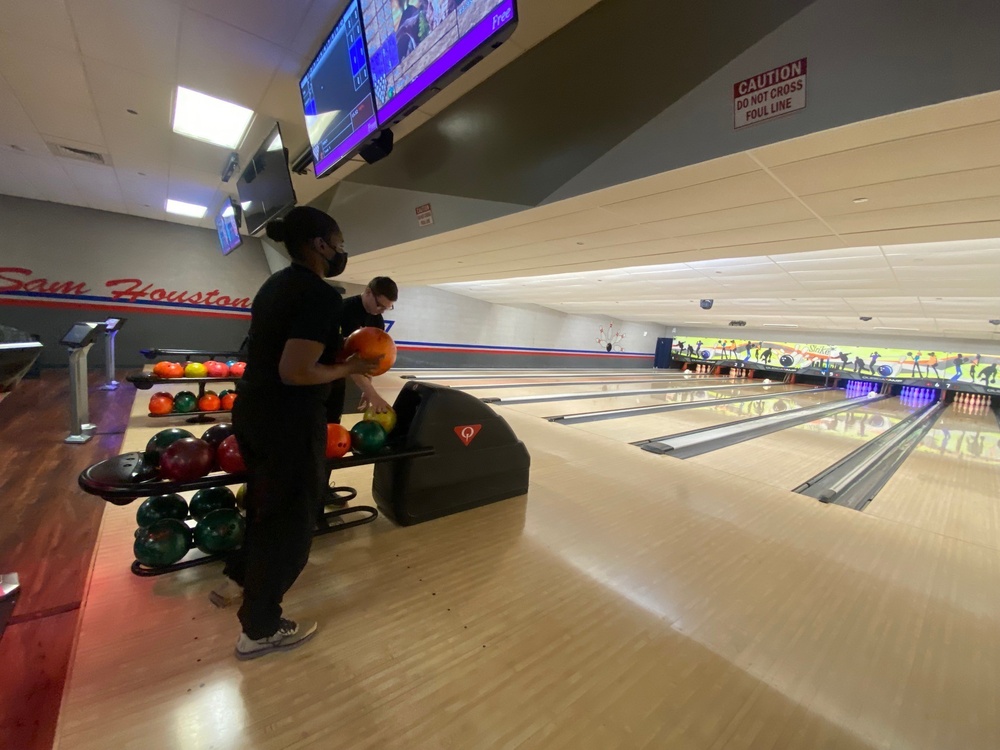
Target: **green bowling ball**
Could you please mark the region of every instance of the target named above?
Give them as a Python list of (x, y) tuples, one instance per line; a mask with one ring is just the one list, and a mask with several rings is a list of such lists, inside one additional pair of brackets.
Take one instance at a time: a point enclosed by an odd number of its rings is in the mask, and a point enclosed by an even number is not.
[(192, 393), (188, 391), (183, 391), (174, 396), (174, 411), (178, 413), (188, 413), (197, 410), (197, 397)]
[(199, 521), (212, 511), (219, 509), (235, 509), (237, 505), (236, 495), (226, 486), (220, 486), (202, 489), (196, 492), (190, 502), (190, 512), (192, 517)]
[(386, 433), (381, 424), (371, 421), (360, 421), (351, 428), (351, 446), (354, 453), (362, 455), (370, 455), (378, 453), (385, 449)]
[(154, 522), (164, 518), (172, 518), (182, 521), (188, 516), (188, 507), (186, 501), (179, 494), (169, 494), (153, 496), (144, 501), (137, 510), (136, 517), (137, 522), (140, 527), (148, 527)]
[(245, 527), (245, 520), (238, 510), (231, 508), (221, 508), (212, 511), (206, 515), (199, 521), (194, 530), (194, 543), (197, 548), (207, 554), (214, 554), (231, 551), (241, 545), (244, 537)]
[(183, 558), (190, 547), (190, 531), (186, 524), (174, 518), (165, 518), (153, 522), (150, 526), (140, 529), (136, 534), (133, 547), (135, 558), (139, 563), (149, 567), (162, 567), (174, 564)]

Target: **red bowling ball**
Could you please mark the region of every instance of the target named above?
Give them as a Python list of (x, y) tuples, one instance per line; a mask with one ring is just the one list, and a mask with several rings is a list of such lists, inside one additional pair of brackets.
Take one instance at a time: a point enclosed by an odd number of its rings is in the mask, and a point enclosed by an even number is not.
[(244, 472), (246, 469), (235, 435), (230, 435), (223, 440), (219, 445), (216, 456), (219, 465), (224, 472), (229, 473)]
[(194, 437), (175, 440), (162, 454), (160, 458), (160, 473), (163, 478), (181, 482), (192, 481), (206, 475), (212, 470), (215, 456), (211, 446), (206, 441)]

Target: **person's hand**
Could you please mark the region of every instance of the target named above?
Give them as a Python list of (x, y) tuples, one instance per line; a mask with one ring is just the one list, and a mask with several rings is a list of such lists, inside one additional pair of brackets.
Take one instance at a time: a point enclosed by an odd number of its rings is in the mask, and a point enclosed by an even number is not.
[(368, 376), (372, 375), (377, 368), (382, 357), (382, 355), (376, 358), (370, 359), (365, 359), (356, 354), (349, 357), (344, 363), (347, 367), (350, 374), (356, 374)]
[(376, 413), (386, 413), (391, 410), (391, 405), (386, 401), (376, 392), (373, 390), (369, 393), (365, 393), (362, 397), (359, 407), (359, 411), (364, 411), (369, 407)]

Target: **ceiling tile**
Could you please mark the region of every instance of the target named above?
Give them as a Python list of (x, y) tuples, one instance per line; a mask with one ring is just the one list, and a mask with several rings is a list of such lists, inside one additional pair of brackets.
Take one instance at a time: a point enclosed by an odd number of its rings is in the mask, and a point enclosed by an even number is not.
[(0, 16), (3, 20), (0, 33), (0, 47), (5, 46), (11, 40), (30, 41), (34, 43), (71, 52), (77, 52), (77, 43), (73, 30), (73, 26), (66, 8), (64, 0), (0, 0)]
[[(256, 110), (270, 84), (276, 70), (286, 56), (286, 51), (279, 46), (227, 24), (192, 10), (186, 10), (182, 15), (177, 81), (179, 85)], [(281, 12), (282, 4), (272, 4), (275, 12)]]
[[(244, 0), (186, 0), (187, 7), (211, 17), (225, 24), (230, 25), (259, 38), (283, 46), (291, 44), (297, 37), (302, 28), (311, 0), (282, 0), (278, 2), (248, 2)], [(329, 22), (322, 25), (319, 40), (332, 29), (333, 24), (346, 5), (344, 0), (324, 0), (316, 4), (330, 9)], [(315, 16), (309, 18), (317, 22), (322, 19)]]
[(127, 69), (132, 72), (173, 82), (176, 76), (179, 25), (182, 10), (179, 4), (162, 0), (65, 0), (76, 30), (82, 55)]
[(710, 211), (766, 203), (789, 198), (788, 192), (766, 174), (758, 171), (713, 181), (619, 202), (608, 202), (603, 209), (635, 223), (647, 223), (705, 213)]
[(89, 88), (79, 56), (75, 53), (39, 45), (28, 38), (7, 38), (0, 45), (0, 69), (28, 116), (42, 135), (70, 139), (79, 142), (103, 146), (104, 141), (91, 99)]

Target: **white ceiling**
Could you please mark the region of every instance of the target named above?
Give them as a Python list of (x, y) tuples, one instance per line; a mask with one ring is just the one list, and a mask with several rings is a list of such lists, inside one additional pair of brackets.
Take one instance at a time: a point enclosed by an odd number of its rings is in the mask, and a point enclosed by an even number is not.
[[(405, 285), (444, 284), (454, 291), (497, 302), (541, 304), (559, 310), (670, 324), (715, 324), (744, 319), (750, 328), (785, 323), (824, 330), (898, 328), (958, 338), (987, 338), (996, 330), (985, 321), (1000, 317), (1000, 184), (1000, 92), (872, 120), (717, 159), (351, 259), (347, 282), (387, 272)], [(236, 187), (219, 179), (229, 151), (171, 133), (172, 96), (178, 84), (248, 106), (258, 114), (240, 152), (248, 157), (278, 119), (293, 156), (305, 149), (306, 137), (298, 94), (298, 78), (341, 10), (342, 0), (0, 0), (0, 193), (209, 227), (213, 222), (165, 214), (166, 197), (216, 208)], [(512, 40), (393, 130), (400, 139), (503, 66), (595, 4), (598, 0), (519, 0), (521, 23)], [(361, 164), (356, 160), (324, 180), (294, 176), (300, 204), (311, 201)], [(113, 166), (98, 166), (53, 155), (49, 143), (102, 152)], [(712, 311), (701, 311), (695, 302), (704, 296), (716, 300)]]
[[(299, 78), (344, 7), (342, 0), (0, 0), (0, 193), (213, 228), (212, 215), (226, 195), (236, 195), (235, 178), (226, 184), (219, 178), (231, 151), (174, 134), (171, 129), (173, 95), (178, 84), (255, 110), (257, 117), (239, 152), (245, 162), (278, 120), (292, 157), (305, 151), (307, 140), (298, 87)], [(595, 4), (599, 0), (519, 0), (520, 24), (511, 40), (393, 130), (398, 141), (477, 84)], [(310, 202), (360, 165), (360, 158), (320, 181), (309, 175), (292, 177), (300, 205)], [(101, 153), (110, 159), (110, 168), (53, 155), (49, 143)], [(209, 207), (209, 216), (197, 221), (164, 212), (166, 197)]]
[[(362, 282), (376, 274), (388, 274), (404, 285), (432, 284), (491, 302), (541, 305), (565, 312), (608, 315), (626, 320), (679, 325), (727, 325), (730, 320), (745, 320), (749, 330), (781, 325), (817, 330), (903, 331), (949, 338), (990, 339), (998, 329), (987, 322), (1000, 316), (1000, 91), (842, 127), (631, 182), (470, 227), (354, 257), (345, 280)], [(700, 298), (716, 300), (710, 312), (699, 309)]]

